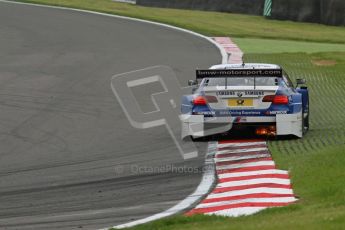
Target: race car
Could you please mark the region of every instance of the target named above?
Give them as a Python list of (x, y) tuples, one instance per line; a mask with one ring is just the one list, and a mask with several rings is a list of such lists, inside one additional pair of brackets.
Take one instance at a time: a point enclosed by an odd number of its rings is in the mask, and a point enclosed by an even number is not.
[(305, 79), (297, 79), (297, 84), (294, 86), (288, 75), (279, 65), (258, 63), (244, 63), (242, 64), (228, 64), (214, 65), (209, 70), (196, 70), (196, 80), (189, 80), (188, 84), (193, 87), (193, 91), (191, 95), (183, 95), (181, 105), (182, 137), (190, 136), (194, 138), (222, 133), (228, 133), (239, 132), (239, 130), (248, 129), (252, 130), (256, 135), (271, 136), (293, 135), (300, 138), (304, 135), (309, 128), (309, 97), (308, 90)]

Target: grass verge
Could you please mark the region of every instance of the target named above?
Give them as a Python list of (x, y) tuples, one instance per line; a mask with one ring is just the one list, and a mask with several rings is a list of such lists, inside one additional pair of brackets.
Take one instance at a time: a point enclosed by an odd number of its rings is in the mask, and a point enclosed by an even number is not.
[(222, 36), (260, 38), (306, 41), (319, 42), (340, 43), (345, 44), (345, 27), (338, 27), (307, 23), (299, 23), (288, 21), (269, 20), (259, 16), (253, 16), (237, 14), (184, 10), (152, 8), (139, 6), (130, 4), (120, 3), (114, 2), (110, 0), (22, 0), (22, 2), (26, 2), (77, 8), (107, 13), (127, 16), (165, 23), (196, 31), (205, 35)]
[(302, 52), (307, 53), (328, 52), (345, 52), (345, 44), (339, 44), (321, 43), (313, 42), (281, 40), (272, 39), (250, 38), (233, 38), (234, 42), (240, 47), (241, 47), (244, 53), (291, 53)]

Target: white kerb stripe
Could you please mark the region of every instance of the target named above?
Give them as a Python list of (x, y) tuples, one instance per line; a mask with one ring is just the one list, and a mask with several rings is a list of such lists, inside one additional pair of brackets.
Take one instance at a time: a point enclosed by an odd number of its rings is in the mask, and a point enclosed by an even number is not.
[(287, 175), (288, 173), (287, 171), (275, 169), (270, 169), (268, 170), (260, 170), (256, 171), (240, 172), (229, 173), (219, 174), (218, 177), (220, 179), (236, 177), (247, 176), (259, 175), (272, 174), (282, 174)]
[(216, 169), (219, 170), (231, 169), (247, 167), (258, 166), (273, 166), (275, 165), (273, 161), (271, 160), (267, 160), (269, 161), (262, 161), (254, 162), (235, 164), (227, 165), (217, 166)]
[(242, 207), (240, 208), (234, 208), (230, 209), (222, 210), (219, 211), (206, 213), (208, 215), (212, 215), (227, 216), (236, 217), (240, 216), (249, 215), (256, 213), (267, 208), (268, 207)]
[(218, 143), (217, 147), (219, 148), (228, 147), (242, 147), (246, 146), (250, 147), (248, 146), (259, 145), (263, 145), (265, 144), (266, 146), (266, 142), (245, 142), (241, 143)]
[(286, 194), (293, 195), (293, 191), (292, 189), (280, 188), (273, 188), (262, 187), (258, 188), (253, 188), (240, 190), (232, 191), (221, 193), (212, 193), (208, 195), (206, 199), (220, 198), (227, 197), (242, 195), (254, 194), (259, 193), (280, 194)]
[(256, 179), (253, 179), (236, 181), (226, 182), (217, 184), (217, 188), (232, 187), (236, 186), (249, 185), (267, 183), (271, 183), (285, 185), (290, 185), (291, 183), (289, 179), (271, 178), (260, 178)]

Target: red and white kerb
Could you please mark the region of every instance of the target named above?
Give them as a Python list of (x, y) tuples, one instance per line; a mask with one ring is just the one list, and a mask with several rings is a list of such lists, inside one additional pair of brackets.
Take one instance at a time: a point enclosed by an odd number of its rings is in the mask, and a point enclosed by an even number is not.
[(218, 180), (215, 188), (203, 201), (192, 210), (185, 215), (202, 214), (213, 214), (225, 216), (232, 216), (249, 215), (269, 207), (276, 207), (288, 205), (297, 201), (293, 193), (289, 176), (287, 171), (276, 169), (275, 164), (265, 142), (260, 140), (247, 140), (243, 141), (219, 141), (215, 147), (215, 161)]

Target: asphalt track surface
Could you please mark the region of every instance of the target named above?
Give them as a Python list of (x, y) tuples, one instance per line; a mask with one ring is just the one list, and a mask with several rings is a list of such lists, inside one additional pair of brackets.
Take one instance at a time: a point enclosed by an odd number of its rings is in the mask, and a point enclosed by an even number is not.
[[(195, 68), (206, 68), (213, 64), (221, 62), (221, 57), (217, 48), (206, 40), (186, 33), (155, 25), (93, 14), (0, 2), (0, 229), (96, 229), (124, 223), (151, 215), (171, 207), (194, 191), (201, 179), (201, 173), (151, 172), (136, 173), (137, 166), (150, 167), (169, 165), (199, 168), (203, 166), (203, 154), (204, 146), (199, 144), (200, 157), (189, 161), (183, 161), (164, 126), (142, 130), (131, 127), (116, 99), (110, 87), (110, 80), (113, 75), (157, 65), (166, 65), (172, 67), (181, 83), (185, 84), (187, 79), (193, 78)], [(151, 111), (154, 107), (150, 99), (150, 94), (161, 91), (161, 85), (153, 84), (144, 88), (138, 87), (135, 93), (144, 111)]]

